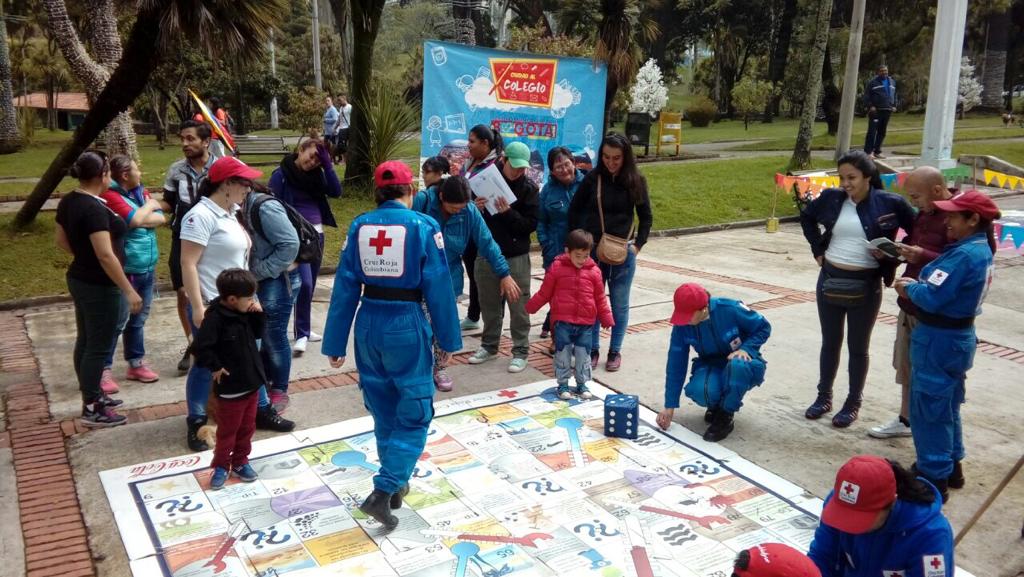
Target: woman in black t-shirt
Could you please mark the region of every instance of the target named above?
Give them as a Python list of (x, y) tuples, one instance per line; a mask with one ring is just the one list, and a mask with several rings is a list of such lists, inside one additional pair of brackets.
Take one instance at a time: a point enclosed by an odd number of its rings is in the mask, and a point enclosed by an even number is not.
[(111, 398), (101, 391), (100, 382), (105, 361), (119, 329), (127, 318), (128, 312), (138, 313), (143, 302), (123, 272), (123, 238), (127, 230), (126, 222), (108, 208), (99, 195), (106, 190), (110, 180), (109, 165), (105, 155), (98, 151), (86, 151), (77, 159), (69, 173), (80, 181), (78, 188), (63, 197), (58, 204), (56, 219), (56, 244), (74, 257), (67, 273), (68, 288), (74, 302), (77, 334), (73, 360), (83, 400), (81, 423), (87, 427), (107, 427), (125, 424), (126, 417), (118, 414), (112, 409), (123, 402)]

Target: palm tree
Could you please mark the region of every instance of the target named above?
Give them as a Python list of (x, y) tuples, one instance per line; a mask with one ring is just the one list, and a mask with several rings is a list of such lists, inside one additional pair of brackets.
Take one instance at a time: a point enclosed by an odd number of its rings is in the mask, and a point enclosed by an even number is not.
[[(659, 0), (644, 2), (637, 0), (568, 0), (563, 3), (559, 18), (563, 30), (568, 34), (575, 34), (591, 38), (595, 43), (594, 60), (606, 62), (608, 70), (605, 105), (604, 128), (610, 127), (610, 117), (614, 99), (620, 88), (625, 88), (633, 81), (643, 59), (641, 48), (642, 43), (652, 41), (659, 34), (659, 26), (643, 11), (654, 9), (661, 4)], [(594, 15), (601, 16), (598, 22), (594, 22)]]
[(21, 148), (23, 141), (19, 132), (17, 118), (13, 100), (13, 93), (11, 83), (12, 70), (9, 54), (6, 30), (6, 23), (3, 16), (3, 4), (0, 0), (0, 154), (7, 154), (15, 152)]
[[(245, 62), (261, 58), (271, 29), (285, 12), (286, 0), (247, 0), (243, 2), (232, 0), (140, 0), (135, 20), (116, 66), (83, 121), (70, 140), (51, 163), (14, 219), (14, 227), (21, 228), (31, 223), (76, 158), (91, 144), (106, 126), (129, 107), (144, 90), (153, 71), (164, 57), (174, 57), (173, 47), (176, 39), (183, 35), (219, 58)], [(97, 50), (111, 49), (110, 44)]]
[(819, 95), (822, 87), (822, 71), (830, 30), (830, 23), (833, 0), (818, 0), (815, 34), (809, 60), (809, 67), (807, 75), (807, 89), (805, 93), (797, 139), (792, 157), (789, 163), (789, 170), (805, 169), (810, 165), (811, 159), (810, 148)]

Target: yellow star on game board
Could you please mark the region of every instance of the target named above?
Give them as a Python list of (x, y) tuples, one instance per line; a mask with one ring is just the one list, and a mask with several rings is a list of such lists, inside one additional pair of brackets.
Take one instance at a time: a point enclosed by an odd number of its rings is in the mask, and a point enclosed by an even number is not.
[(667, 456), (673, 460), (677, 460), (682, 458), (686, 456), (686, 454), (680, 452), (676, 449), (673, 449), (668, 452)]
[(355, 566), (348, 569), (347, 572), (352, 575), (364, 575), (370, 570), (361, 564), (356, 566)]
[(173, 480), (168, 480), (154, 486), (154, 488), (159, 489), (164, 492), (169, 492), (175, 489), (180, 488), (178, 482)]

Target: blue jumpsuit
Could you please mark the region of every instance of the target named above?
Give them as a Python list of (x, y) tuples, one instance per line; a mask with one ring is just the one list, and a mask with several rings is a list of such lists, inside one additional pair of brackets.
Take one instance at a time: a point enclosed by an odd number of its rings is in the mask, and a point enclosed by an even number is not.
[[(973, 325), (967, 328), (940, 328), (930, 325), (919, 315), (920, 322), (913, 332), (911, 340), (911, 384), (910, 417), (917, 458), (917, 468), (923, 476), (933, 480), (945, 480), (953, 473), (954, 462), (964, 459), (960, 406), (964, 402), (966, 373), (972, 367), (977, 341)], [(977, 233), (947, 246), (943, 254), (922, 269), (918, 282), (906, 286), (907, 297), (921, 310), (957, 319), (975, 317), (981, 313), (981, 306), (992, 278), (993, 258), (985, 233)]]
[[(386, 201), (375, 210), (362, 214), (352, 222), (336, 275), (322, 346), (324, 356), (345, 357), (354, 316), (355, 320), (355, 356), (365, 406), (373, 416), (380, 470), (374, 478), (374, 488), (393, 494), (406, 484), (425, 445), (429, 426), (433, 416), (432, 339), (431, 322), (441, 347), (452, 353), (462, 348), (461, 331), (445, 255), (443, 238), (438, 224), (430, 217), (410, 210), (397, 201)], [(359, 296), (364, 286), (387, 290), (421, 291), (432, 321), (428, 323), (420, 302), (409, 300), (387, 300)]]
[[(697, 352), (698, 358), (694, 359), (691, 378), (685, 387), (685, 395), (701, 407), (718, 408), (731, 413), (737, 412), (747, 391), (763, 382), (767, 364), (760, 355), (760, 347), (767, 341), (772, 328), (765, 318), (739, 301), (723, 298), (711, 298), (709, 304), (710, 318), (696, 325), (680, 325), (673, 327), (666, 371), (665, 408), (678, 408), (686, 372), (691, 347)], [(727, 358), (733, 351), (741, 349), (748, 353), (752, 361)]]

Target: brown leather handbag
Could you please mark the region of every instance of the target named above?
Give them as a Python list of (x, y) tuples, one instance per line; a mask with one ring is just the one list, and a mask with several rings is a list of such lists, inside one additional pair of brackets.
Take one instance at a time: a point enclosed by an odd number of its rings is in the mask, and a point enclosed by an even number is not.
[(634, 224), (631, 222), (630, 230), (626, 238), (624, 238), (609, 234), (605, 230), (605, 224), (603, 210), (602, 193), (602, 178), (598, 175), (597, 182), (597, 200), (601, 225), (602, 235), (596, 247), (596, 254), (599, 261), (611, 265), (622, 265), (626, 260), (628, 255), (630, 240), (633, 234)]

